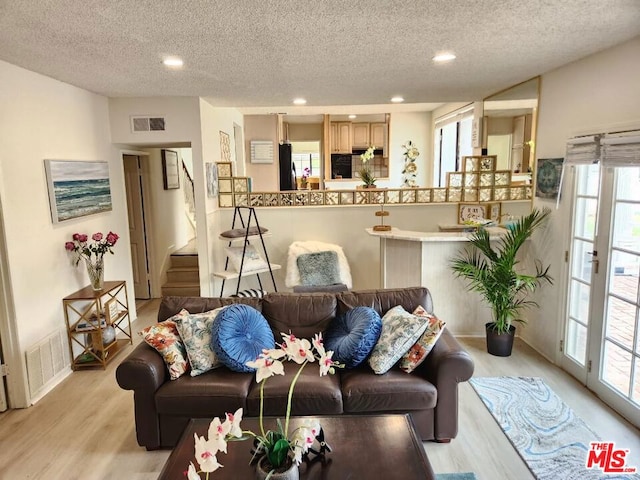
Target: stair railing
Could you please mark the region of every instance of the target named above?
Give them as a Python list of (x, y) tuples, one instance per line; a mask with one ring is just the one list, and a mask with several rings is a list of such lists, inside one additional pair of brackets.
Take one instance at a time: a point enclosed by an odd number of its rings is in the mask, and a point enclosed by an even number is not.
[(195, 195), (194, 182), (184, 162), (182, 162), (183, 177), (183, 187), (185, 207), (185, 212), (189, 220), (192, 224), (195, 230), (196, 223), (195, 212)]

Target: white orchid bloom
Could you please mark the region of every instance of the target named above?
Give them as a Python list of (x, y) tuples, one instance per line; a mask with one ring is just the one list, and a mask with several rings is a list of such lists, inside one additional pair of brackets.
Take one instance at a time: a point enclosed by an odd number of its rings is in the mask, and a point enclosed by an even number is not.
[(208, 442), (215, 447), (216, 451), (221, 451), (227, 454), (227, 447), (226, 436), (229, 432), (231, 428), (231, 424), (227, 422), (222, 423), (218, 417), (215, 417), (211, 422), (208, 431)]
[(320, 333), (316, 333), (313, 338), (312, 343), (318, 353), (321, 357), (325, 354), (325, 350), (323, 342), (322, 334)]
[(201, 480), (200, 476), (199, 476), (195, 467), (193, 463), (191, 462), (190, 461), (189, 467), (187, 471), (187, 480)]
[(304, 425), (297, 429), (292, 436), (291, 442), (294, 447), (294, 461), (298, 464), (300, 464), (303, 454), (307, 452), (310, 447), (314, 444), (315, 438), (318, 434), (320, 430), (319, 424), (315, 423), (316, 424)]
[(280, 348), (277, 348), (273, 349), (264, 349), (262, 350), (262, 354), (260, 356), (265, 358), (267, 357), (274, 360), (277, 360), (285, 356), (286, 356), (286, 352), (284, 351)]
[(331, 374), (335, 373), (334, 365), (337, 365), (337, 362), (333, 361), (332, 356), (334, 352), (332, 351), (326, 351), (321, 357), (319, 361), (320, 366), (319, 375), (324, 376), (330, 373)]
[(284, 375), (284, 365), (279, 361), (262, 355), (254, 361), (246, 362), (246, 365), (256, 369), (256, 382), (259, 383), (264, 379), (276, 375)]
[(315, 362), (315, 357), (311, 349), (311, 344), (308, 340), (304, 339), (297, 339), (294, 344), (288, 344), (288, 349), (287, 353), (289, 357), (289, 360), (292, 360), (298, 364), (302, 364), (306, 361), (311, 362)]
[(243, 409), (239, 408), (234, 414), (226, 413), (226, 419), (225, 423), (229, 423), (230, 426), (228, 435), (233, 437), (238, 438), (242, 437), (242, 430), (240, 424), (243, 414)]
[(213, 472), (222, 466), (217, 461), (216, 457), (217, 449), (213, 442), (202, 437), (198, 437), (198, 435), (194, 433), (195, 445), (195, 457), (200, 466), (201, 471), (206, 472)]

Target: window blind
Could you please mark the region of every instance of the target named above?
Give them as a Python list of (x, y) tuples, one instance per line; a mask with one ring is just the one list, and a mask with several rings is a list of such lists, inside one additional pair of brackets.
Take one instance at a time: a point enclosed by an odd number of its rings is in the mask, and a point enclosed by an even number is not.
[(640, 166), (640, 131), (623, 134), (608, 134), (604, 136), (601, 141), (602, 147), (602, 162), (603, 166), (611, 167), (624, 166)]
[(583, 165), (597, 163), (600, 159), (601, 152), (600, 149), (600, 135), (594, 135), (590, 136), (573, 138), (567, 141), (566, 155), (563, 166), (572, 165)]

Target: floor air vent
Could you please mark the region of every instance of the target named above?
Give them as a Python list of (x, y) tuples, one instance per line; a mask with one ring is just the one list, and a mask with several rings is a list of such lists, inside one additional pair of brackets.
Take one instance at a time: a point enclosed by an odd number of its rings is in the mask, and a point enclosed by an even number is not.
[(40, 396), (55, 384), (53, 381), (57, 375), (61, 373), (70, 363), (66, 330), (61, 330), (52, 334), (31, 348), (26, 353), (26, 358), (28, 378), (30, 395), (32, 400)]

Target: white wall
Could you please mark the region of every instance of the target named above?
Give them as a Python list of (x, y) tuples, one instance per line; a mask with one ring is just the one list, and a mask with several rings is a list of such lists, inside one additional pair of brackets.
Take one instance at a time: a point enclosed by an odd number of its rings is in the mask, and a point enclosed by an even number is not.
[(390, 169), (388, 182), (380, 182), (380, 186), (393, 188), (402, 186), (402, 171), (405, 161), (403, 145), (410, 139), (421, 154), (415, 162), (418, 167), (416, 179), (417, 186), (428, 187), (427, 181), (428, 173), (432, 167), (433, 159), (433, 133), (431, 112), (399, 112), (391, 114), (389, 130), (389, 161)]
[[(114, 249), (115, 255), (105, 258), (105, 280), (121, 279), (126, 281), (132, 299), (133, 287), (124, 186), (123, 166), (119, 151), (111, 145), (108, 102), (106, 98), (0, 61), (0, 129), (3, 147), (0, 153), (0, 186), (6, 235), (6, 245), (15, 313), (16, 333), (20, 351), (19, 364), (9, 364), (16, 373), (24, 368), (24, 352), (46, 336), (65, 327), (62, 298), (87, 285), (88, 277), (82, 266), (74, 268), (63, 245), (74, 233), (115, 232), (121, 237)], [(51, 219), (43, 159), (86, 160), (109, 161), (113, 211), (70, 220), (54, 225)], [(136, 318), (135, 305), (131, 305), (132, 317)]]
[[(565, 157), (567, 139), (578, 134), (603, 132), (623, 128), (640, 128), (640, 36), (633, 40), (557, 69), (542, 76), (537, 139), (537, 158)], [(553, 212), (550, 233), (543, 243), (538, 241), (538, 251), (552, 267), (550, 272), (556, 281), (556, 287), (544, 289), (538, 299), (541, 308), (531, 313), (532, 320), (522, 335), (532, 346), (551, 359), (559, 359), (558, 348), (563, 320), (564, 282), (567, 268), (564, 262), (564, 251), (568, 246), (570, 216), (568, 195), (563, 195), (560, 202), (560, 209)], [(555, 202), (536, 199), (535, 206), (547, 206), (555, 208)], [(566, 181), (563, 190), (569, 191)]]
[(221, 161), (220, 138), (220, 131), (226, 132), (230, 137), (232, 162), (236, 161), (235, 155), (234, 124), (244, 128), (243, 115), (236, 109), (215, 107), (201, 98), (200, 103), (200, 113), (202, 153), (198, 159), (194, 153), (194, 171), (197, 179), (195, 185), (196, 197), (204, 199), (206, 208), (197, 210), (198, 233), (197, 238), (199, 257), (201, 296), (213, 296), (213, 281), (211, 273), (217, 268), (212, 250), (221, 242), (217, 237), (217, 232), (231, 228), (231, 222), (220, 226), (216, 214), (218, 205), (217, 198), (208, 198), (206, 194), (206, 180), (204, 170), (204, 163)]
[[(279, 190), (279, 148), (277, 127), (278, 121), (277, 116), (273, 115), (248, 115), (244, 117), (245, 133), (245, 159), (246, 175), (252, 178), (253, 191), (257, 191), (266, 192)], [(270, 164), (251, 163), (251, 152), (250, 148), (252, 140), (272, 141), (274, 150), (274, 161)]]

